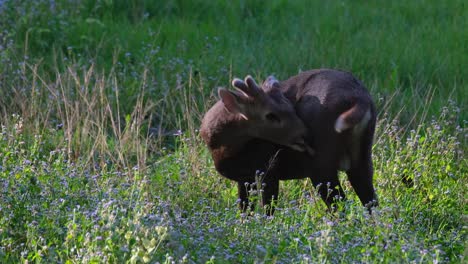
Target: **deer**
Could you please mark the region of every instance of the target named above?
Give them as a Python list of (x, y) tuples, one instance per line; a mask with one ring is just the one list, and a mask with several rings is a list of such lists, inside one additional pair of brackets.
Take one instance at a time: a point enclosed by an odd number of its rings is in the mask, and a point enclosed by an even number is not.
[[(306, 132), (300, 131), (301, 139), (295, 139), (296, 144), (288, 144), (289, 140), (284, 141), (268, 138), (268, 129), (254, 137), (246, 138), (239, 144), (230, 142), (230, 134), (244, 133), (235, 129), (243, 130), (246, 128), (236, 124), (236, 119), (226, 119), (219, 109), (223, 109), (220, 102), (207, 112), (202, 122), (201, 134), (211, 153), (217, 170), (223, 176), (237, 182), (240, 209), (244, 211), (250, 208), (247, 183), (255, 182), (256, 171), (263, 171), (263, 192), (261, 204), (265, 207), (268, 215), (274, 214), (274, 204), (277, 200), (279, 192), (279, 180), (285, 180), (309, 178), (328, 207), (334, 211), (337, 200), (347, 199), (338, 179), (338, 171), (345, 171), (362, 204), (370, 210), (378, 204), (373, 184), (372, 143), (376, 120), (375, 106), (365, 86), (350, 73), (331, 69), (319, 69), (305, 72), (281, 82), (270, 76), (263, 83), (261, 88), (266, 96), (281, 101), (289, 108), (293, 105), (295, 115), (289, 113), (281, 118), (274, 112), (269, 112), (267, 119), (276, 122), (287, 122), (284, 118), (300, 119), (306, 128)], [(248, 85), (238, 80), (233, 80), (233, 86), (244, 91)], [(225, 149), (235, 149), (226, 156)], [(282, 132), (294, 130), (294, 126), (288, 125), (291, 129)], [(235, 146), (224, 148), (226, 144)], [(217, 121), (225, 126), (216, 125)]]
[[(242, 211), (252, 208), (249, 202), (248, 191), (245, 184), (255, 182), (256, 171), (266, 171), (272, 167), (272, 158), (279, 155), (279, 160), (285, 160), (282, 150), (278, 155), (279, 150), (284, 148), (305, 160), (301, 164), (314, 155), (314, 150), (305, 144), (306, 129), (305, 125), (297, 115), (295, 109), (289, 100), (278, 89), (270, 89), (267, 93), (259, 87), (251, 76), (247, 76), (244, 81), (236, 78), (232, 82), (232, 86), (237, 89), (233, 91), (222, 88), (218, 89), (219, 100), (207, 111), (202, 120), (200, 131), (200, 135), (210, 151), (215, 167), (219, 174), (231, 180), (236, 181), (238, 186), (239, 206)], [(278, 195), (279, 183), (278, 179), (279, 175), (285, 175), (289, 166), (282, 166), (280, 170), (275, 163), (272, 170), (272, 174), (262, 180), (265, 186), (261, 201), (262, 206), (268, 207)]]

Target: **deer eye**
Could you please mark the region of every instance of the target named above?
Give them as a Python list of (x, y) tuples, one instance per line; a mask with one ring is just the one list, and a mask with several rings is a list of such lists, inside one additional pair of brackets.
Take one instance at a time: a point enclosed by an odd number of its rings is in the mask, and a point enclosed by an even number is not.
[(267, 113), (265, 116), (266, 120), (271, 121), (269, 122), (280, 123), (281, 121), (281, 120), (276, 114), (269, 112), (271, 113)]

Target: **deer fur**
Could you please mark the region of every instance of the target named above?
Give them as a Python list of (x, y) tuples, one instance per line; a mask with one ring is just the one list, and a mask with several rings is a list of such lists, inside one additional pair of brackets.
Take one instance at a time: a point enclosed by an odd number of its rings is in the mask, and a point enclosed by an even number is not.
[[(228, 136), (219, 141), (212, 139), (212, 129), (219, 134), (243, 133), (235, 130), (244, 130), (234, 122), (227, 126), (212, 125), (209, 120), (220, 113), (208, 111), (202, 123), (202, 136), (211, 152), (217, 171), (222, 175), (238, 183), (238, 191), (241, 210), (249, 208), (248, 187), (245, 183), (255, 182), (256, 171), (262, 171), (263, 190), (262, 205), (269, 205), (278, 198), (280, 180), (300, 179), (309, 177), (328, 206), (332, 207), (338, 198), (344, 199), (345, 195), (338, 180), (338, 170), (345, 171), (362, 204), (370, 207), (377, 204), (377, 199), (372, 182), (373, 172), (371, 150), (376, 121), (375, 107), (364, 85), (349, 73), (330, 69), (321, 69), (304, 72), (280, 83), (272, 75), (262, 84), (262, 90), (270, 97), (278, 96), (278, 92), (294, 105), (296, 114), (303, 122), (308, 130), (305, 136), (306, 143), (300, 152), (281, 142), (268, 140), (261, 137), (244, 138), (242, 142), (233, 143)], [(220, 147), (225, 144), (236, 146), (227, 156), (226, 151), (231, 148)], [(218, 147), (208, 144), (214, 141), (218, 142)], [(274, 207), (269, 207), (267, 213), (273, 213)], [(219, 119), (223, 120), (227, 117), (219, 115)]]

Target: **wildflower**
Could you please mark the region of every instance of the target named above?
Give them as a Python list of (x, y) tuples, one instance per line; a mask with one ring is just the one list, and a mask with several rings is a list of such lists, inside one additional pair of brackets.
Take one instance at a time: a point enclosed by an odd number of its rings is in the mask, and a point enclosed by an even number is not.
[(257, 245), (256, 248), (256, 253), (259, 258), (264, 258), (266, 256), (267, 252), (267, 250), (261, 245)]

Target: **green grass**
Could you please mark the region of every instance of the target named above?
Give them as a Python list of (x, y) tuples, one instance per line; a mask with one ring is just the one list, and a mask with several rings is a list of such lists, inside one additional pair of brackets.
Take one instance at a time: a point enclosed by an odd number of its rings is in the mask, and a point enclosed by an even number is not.
[[(40, 1), (0, 1), (0, 236), (0, 262), (131, 263), (204, 263), (275, 263), (381, 262), (388, 263), (463, 263), (466, 259), (467, 136), (466, 121), (467, 75), (467, 5), (462, 1), (394, 1), (387, 3), (372, 1), (359, 3), (311, 1), (231, 1), (130, 1), (44, 0)], [(281, 80), (300, 71), (319, 67), (340, 68), (350, 70), (367, 84), (379, 108), (379, 120), (374, 147), (375, 182), (381, 205), (372, 215), (367, 214), (343, 176), (343, 185), (350, 199), (340, 205), (342, 210), (335, 214), (329, 214), (308, 180), (282, 182), (278, 209), (274, 217), (265, 217), (258, 207), (251, 217), (239, 214), (236, 204), (236, 185), (217, 174), (207, 151), (198, 136), (199, 119), (215, 99), (213, 91), (219, 86), (228, 86), (230, 78), (252, 74), (259, 80), (273, 73)]]

